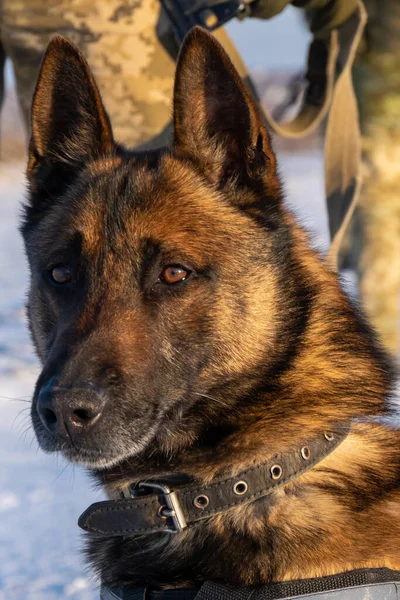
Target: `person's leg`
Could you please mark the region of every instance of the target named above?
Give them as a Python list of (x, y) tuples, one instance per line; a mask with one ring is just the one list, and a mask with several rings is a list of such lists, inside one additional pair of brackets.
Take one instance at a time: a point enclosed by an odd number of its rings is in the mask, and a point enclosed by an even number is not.
[(360, 102), (366, 167), (367, 172), (359, 212), (361, 234), (357, 250), (360, 281), (360, 296), (368, 314), (389, 350), (399, 352), (400, 344), (399, 328), (400, 324), (400, 78), (400, 6), (397, 0), (367, 0), (366, 4), (369, 11), (367, 46), (358, 68), (357, 85)]
[(169, 123), (171, 114), (171, 99), (175, 62), (159, 41), (156, 30), (160, 13), (160, 3), (156, 0), (139, 0), (133, 3), (125, 0), (35, 0), (4, 0), (4, 18), (2, 28), (5, 47), (13, 63), (17, 81), (18, 96), (26, 124), (29, 120), (29, 109), (43, 52), (52, 36), (57, 33), (65, 35), (79, 47), (89, 62), (101, 91), (114, 128), (116, 139), (130, 146), (141, 144), (160, 134)]

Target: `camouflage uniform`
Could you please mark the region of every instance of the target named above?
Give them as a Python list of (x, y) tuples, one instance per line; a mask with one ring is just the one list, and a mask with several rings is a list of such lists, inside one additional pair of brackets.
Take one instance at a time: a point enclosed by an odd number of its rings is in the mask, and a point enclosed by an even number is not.
[[(93, 70), (112, 122), (116, 139), (132, 147), (156, 147), (166, 142), (170, 135), (171, 99), (174, 73), (178, 47), (160, 4), (159, 0), (46, 0), (2, 0), (0, 39), (0, 49), (12, 60), (16, 76), (18, 95), (25, 123), (28, 129), (30, 105), (42, 56), (50, 39), (57, 32), (69, 38), (81, 49)], [(215, 34), (230, 53), (235, 63), (236, 51), (225, 31), (221, 29)], [(242, 66), (237, 64), (239, 71), (245, 77)]]
[(171, 94), (175, 63), (157, 37), (156, 27), (164, 27), (160, 20), (160, 5), (158, 0), (2, 0), (1, 34), (0, 38), (6, 53), (12, 60), (16, 75), (18, 94), (24, 118), (28, 124), (31, 99), (42, 55), (51, 37), (56, 33), (67, 35), (83, 52), (93, 69), (112, 119), (116, 138), (132, 146), (139, 144), (162, 131), (170, 121)]
[[(177, 48), (165, 17), (161, 10), (159, 0), (0, 0), (0, 69), (2, 49), (11, 59), (16, 73), (18, 95), (26, 124), (28, 124), (30, 103), (42, 55), (51, 37), (58, 32), (68, 37), (81, 49), (91, 65), (104, 98), (114, 127), (116, 138), (130, 146), (141, 144), (156, 145), (163, 142), (168, 133), (171, 110), (170, 105)], [(322, 32), (343, 22), (354, 9), (357, 0), (294, 0), (293, 4), (311, 9), (312, 30)], [(269, 18), (282, 10), (291, 0), (259, 0), (254, 6), (254, 17)], [(228, 36), (221, 28), (215, 35), (225, 47), (242, 76), (246, 75), (244, 68)]]
[(400, 4), (395, 0), (366, 0), (369, 17), (365, 47), (360, 60), (356, 80), (360, 102), (367, 175), (359, 210), (360, 224), (356, 250), (360, 281), (360, 294), (369, 316), (389, 349), (398, 352), (400, 345), (399, 327), (400, 323), (400, 75)]

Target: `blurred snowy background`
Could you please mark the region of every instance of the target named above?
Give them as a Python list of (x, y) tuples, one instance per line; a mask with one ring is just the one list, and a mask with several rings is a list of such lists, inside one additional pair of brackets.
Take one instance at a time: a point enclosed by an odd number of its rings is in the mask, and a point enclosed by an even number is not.
[[(0, 202), (0, 500), (0, 600), (54, 600), (60, 598), (86, 600), (98, 598), (96, 582), (90, 580), (81, 554), (82, 538), (76, 523), (79, 515), (90, 503), (101, 499), (101, 493), (91, 489), (89, 480), (82, 469), (68, 465), (59, 457), (45, 455), (39, 450), (30, 425), (30, 399), (39, 370), (38, 362), (32, 351), (24, 314), (25, 296), (28, 284), (28, 273), (18, 228), (20, 206), (24, 198), (25, 140), (18, 112), (11, 69), (8, 64), (6, 101), (1, 117)], [(268, 22), (232, 22), (228, 29), (252, 72), (265, 102), (276, 104), (284, 95), (283, 82), (304, 69), (308, 42), (308, 34), (296, 9), (288, 8), (283, 14)], [(289, 145), (276, 143), (289, 203), (314, 234), (316, 246), (327, 247), (327, 224), (323, 195), (323, 160), (320, 140), (316, 138)]]

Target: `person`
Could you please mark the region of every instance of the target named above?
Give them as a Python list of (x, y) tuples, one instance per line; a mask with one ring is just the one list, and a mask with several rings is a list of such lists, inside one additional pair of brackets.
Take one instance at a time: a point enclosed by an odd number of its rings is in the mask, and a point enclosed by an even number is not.
[(27, 132), (29, 128), (30, 105), (43, 54), (51, 38), (57, 33), (67, 37), (80, 48), (90, 64), (103, 96), (114, 127), (116, 139), (130, 146), (136, 146), (159, 135), (170, 121), (171, 91), (175, 67), (174, 60), (161, 43), (159, 37), (159, 27), (165, 27), (164, 23), (158, 24), (160, 17), (160, 5), (158, 0), (52, 0), (2, 0), (0, 39), (3, 54), (11, 59), (15, 75), (18, 98)]
[[(52, 35), (59, 33), (67, 37), (79, 47), (91, 66), (103, 96), (114, 127), (116, 139), (132, 147), (139, 146), (143, 147), (160, 145), (167, 139), (170, 129), (170, 106), (176, 58), (179, 50), (166, 15), (159, 0), (49, 0), (2, 0), (0, 24), (0, 57), (11, 59), (15, 73), (18, 96), (25, 124), (28, 130), (30, 105), (42, 56)], [(321, 36), (344, 23), (355, 10), (358, 0), (295, 0), (291, 4), (306, 9), (314, 36)], [(249, 3), (251, 18), (269, 19), (283, 10), (290, 0), (257, 0)], [(222, 27), (214, 33), (228, 52), (244, 78), (247, 76), (237, 53), (226, 31)]]

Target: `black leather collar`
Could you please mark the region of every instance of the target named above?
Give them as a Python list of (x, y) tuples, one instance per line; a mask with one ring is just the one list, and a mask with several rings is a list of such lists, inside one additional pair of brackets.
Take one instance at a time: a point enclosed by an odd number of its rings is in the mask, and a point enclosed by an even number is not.
[(162, 532), (177, 533), (208, 517), (227, 511), (239, 505), (252, 502), (269, 494), (274, 490), (307, 471), (333, 451), (347, 437), (350, 425), (338, 427), (329, 432), (325, 432), (314, 439), (290, 452), (275, 455), (265, 463), (247, 469), (234, 477), (214, 480), (209, 486), (193, 485), (172, 487), (164, 482), (169, 478), (143, 481), (122, 491), (123, 498), (93, 503), (80, 517), (78, 523), (81, 528), (92, 533), (105, 536), (131, 536)]

